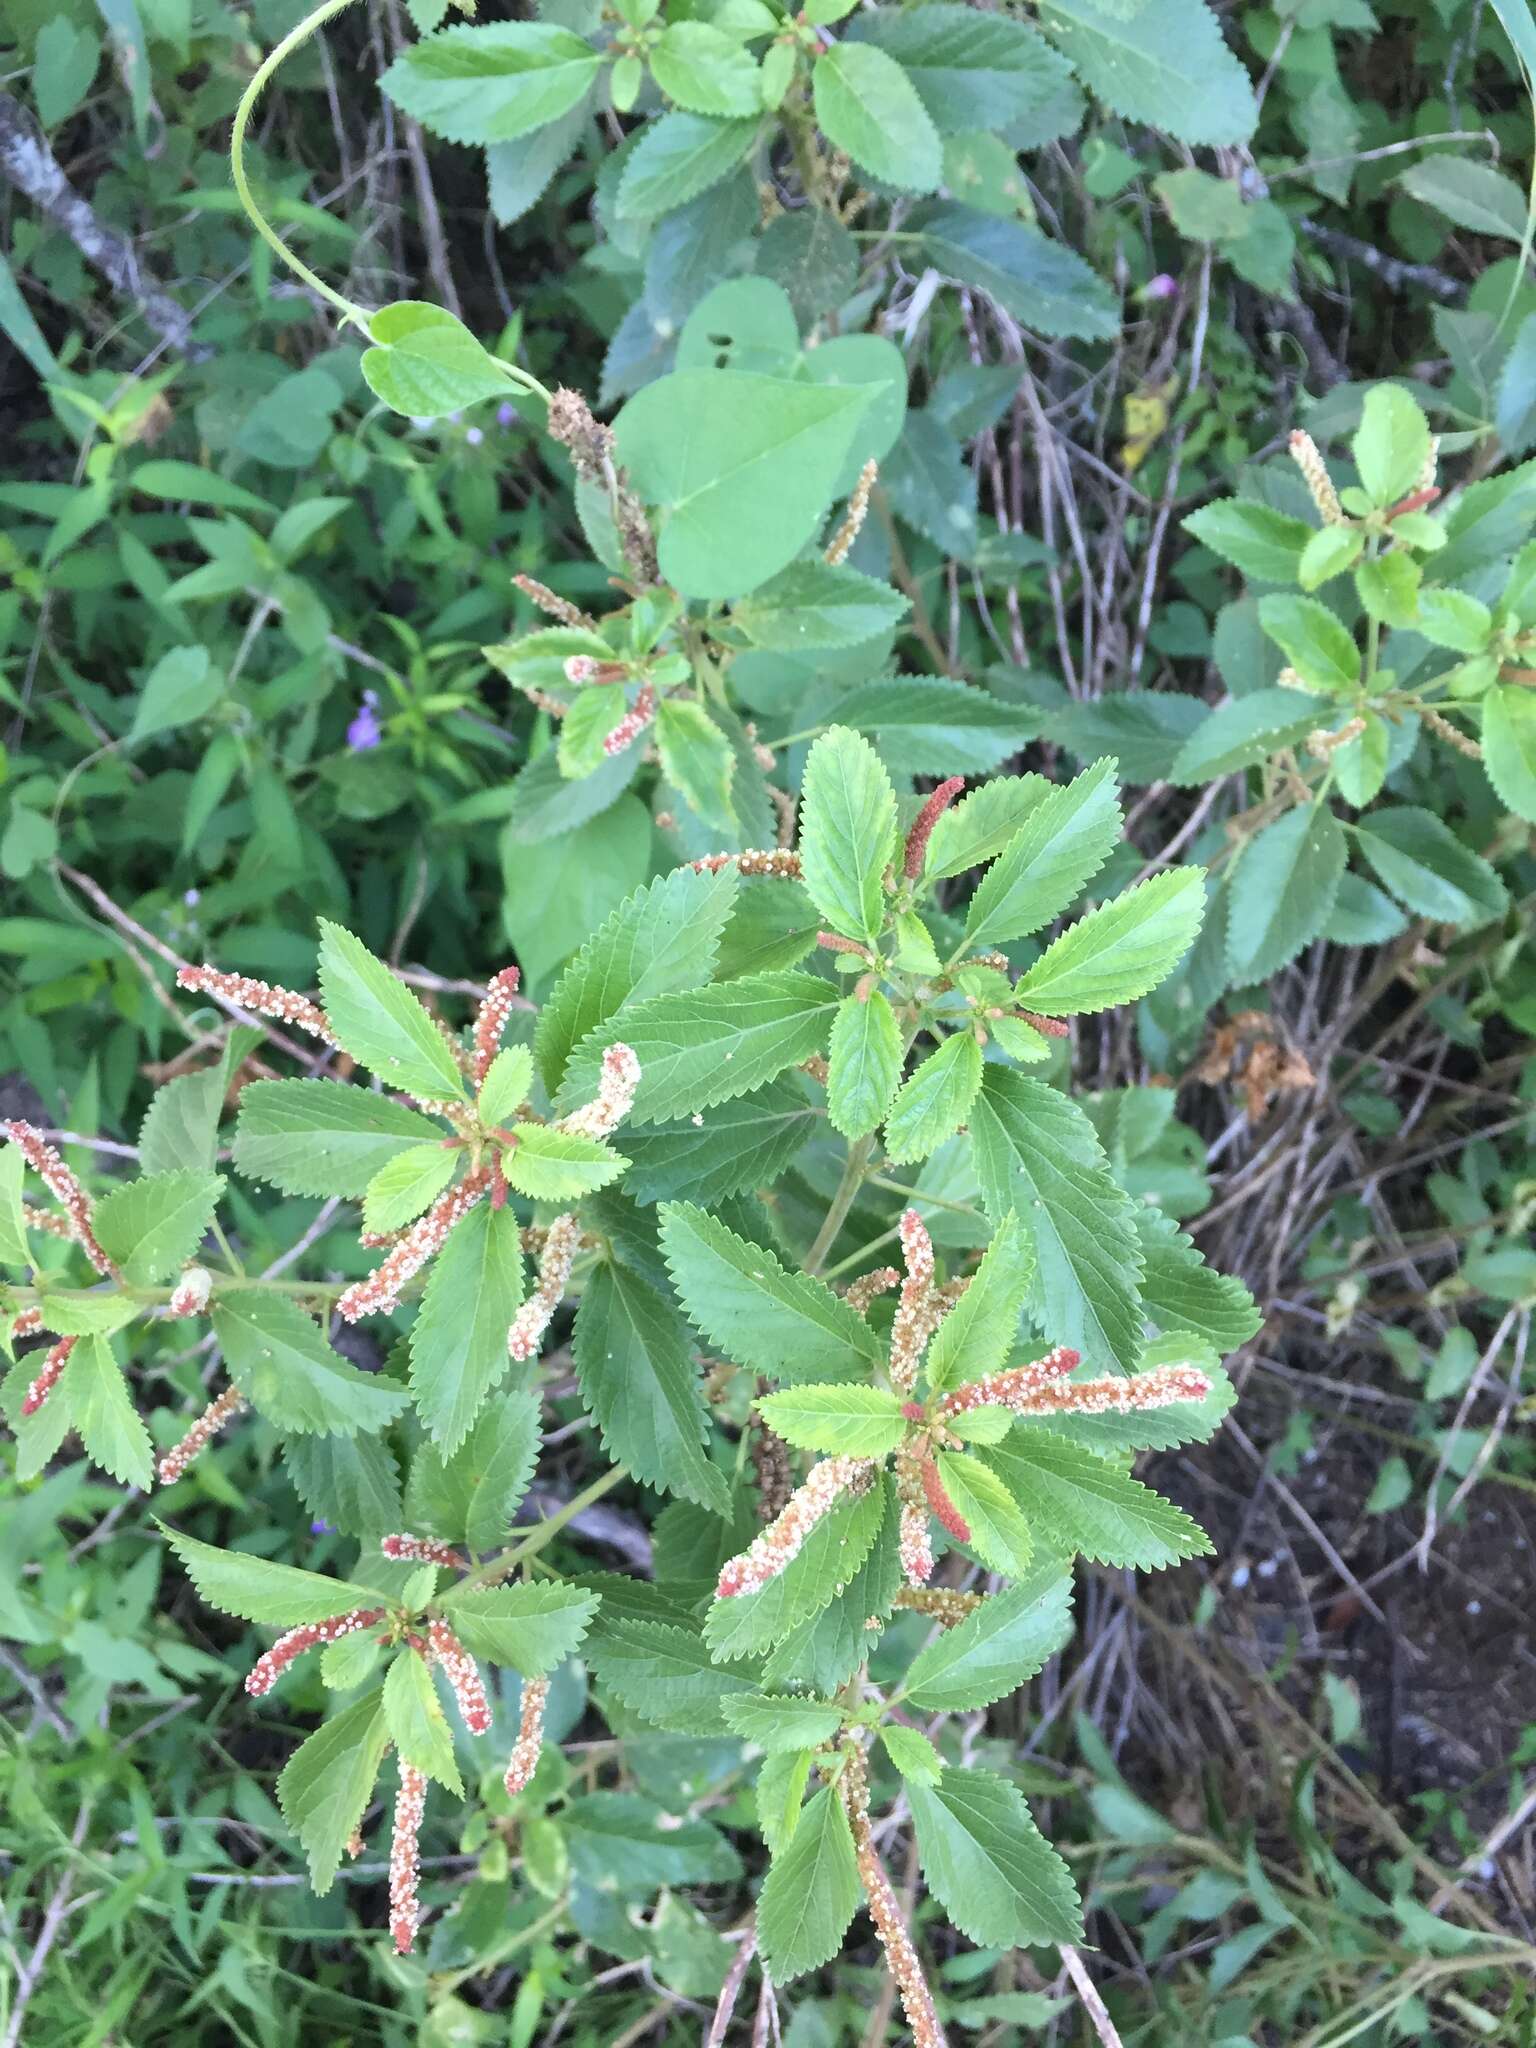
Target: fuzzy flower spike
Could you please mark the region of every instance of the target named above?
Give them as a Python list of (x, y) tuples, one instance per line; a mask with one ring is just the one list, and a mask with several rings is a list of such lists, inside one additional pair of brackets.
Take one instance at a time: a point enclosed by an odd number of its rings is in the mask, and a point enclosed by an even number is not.
[(874, 1460), (838, 1454), (820, 1461), (777, 1516), (745, 1551), (728, 1560), (721, 1570), (715, 1592), (719, 1599), (756, 1591), (781, 1574), (801, 1551), (809, 1535), (848, 1491), (865, 1487), (878, 1469)]
[(63, 1209), (69, 1237), (79, 1245), (97, 1271), (107, 1278), (121, 1278), (117, 1267), (95, 1237), (93, 1206), (89, 1194), (52, 1144), (32, 1125), (20, 1119), (0, 1123), (0, 1131), (14, 1144)]

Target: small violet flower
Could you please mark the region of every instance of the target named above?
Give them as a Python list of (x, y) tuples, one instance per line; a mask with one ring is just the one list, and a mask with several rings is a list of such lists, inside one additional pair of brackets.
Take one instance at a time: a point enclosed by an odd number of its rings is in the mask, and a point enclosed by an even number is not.
[(1169, 300), (1178, 296), (1180, 288), (1178, 281), (1169, 273), (1159, 273), (1150, 279), (1145, 288), (1145, 297), (1150, 300)]
[(504, 429), (509, 428), (517, 422), (518, 416), (516, 407), (510, 401), (504, 401), (498, 405), (496, 416), (498, 426)]
[(376, 713), (378, 698), (376, 690), (368, 689), (363, 692), (361, 706), (348, 726), (346, 736), (348, 747), (356, 752), (371, 749), (381, 744), (382, 732)]

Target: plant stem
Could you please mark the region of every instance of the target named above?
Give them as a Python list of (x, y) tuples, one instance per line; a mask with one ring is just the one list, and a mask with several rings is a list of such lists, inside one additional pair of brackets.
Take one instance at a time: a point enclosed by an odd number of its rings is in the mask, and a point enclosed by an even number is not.
[(552, 1515), (543, 1519), (525, 1539), (509, 1548), (460, 1583), (462, 1587), (493, 1585), (510, 1575), (519, 1563), (535, 1555), (560, 1530), (629, 1476), (626, 1468), (614, 1465)]
[(873, 1146), (873, 1137), (867, 1136), (850, 1146), (841, 1179), (820, 1230), (804, 1262), (804, 1272), (813, 1276), (817, 1274), (843, 1225), (862, 1184), (866, 1168)]

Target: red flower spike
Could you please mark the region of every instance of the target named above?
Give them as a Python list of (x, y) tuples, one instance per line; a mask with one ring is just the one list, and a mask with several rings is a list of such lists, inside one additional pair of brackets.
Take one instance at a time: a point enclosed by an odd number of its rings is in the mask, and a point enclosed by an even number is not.
[(252, 1697), (261, 1697), (271, 1690), (277, 1679), (296, 1658), (310, 1649), (327, 1644), (372, 1627), (386, 1617), (386, 1607), (357, 1608), (344, 1615), (320, 1622), (304, 1624), (287, 1631), (258, 1659), (245, 1681), (245, 1689)]
[(921, 1422), (924, 1418), (925, 1410), (922, 1404), (914, 1400), (903, 1402), (900, 1411), (904, 1419)]
[(66, 1214), (69, 1237), (80, 1246), (98, 1272), (105, 1277), (121, 1279), (118, 1268), (96, 1239), (93, 1223), (93, 1205), (89, 1194), (52, 1144), (30, 1124), (20, 1119), (0, 1123), (0, 1131), (17, 1147), (30, 1167), (37, 1173)]
[(984, 1406), (998, 1405), (1018, 1409), (1026, 1407), (1038, 1392), (1071, 1372), (1080, 1363), (1080, 1353), (1073, 1348), (1062, 1346), (1027, 1365), (996, 1372), (953, 1391), (942, 1399), (939, 1412), (942, 1417), (959, 1415)]
[(1043, 1035), (1056, 1038), (1064, 1038), (1070, 1035), (1070, 1024), (1064, 1019), (1047, 1017), (1033, 1011), (1021, 1008), (1015, 1013), (1019, 1019)]
[(449, 1624), (439, 1617), (428, 1622), (427, 1635), (431, 1650), (442, 1668), (455, 1697), (461, 1717), (469, 1733), (479, 1735), (489, 1731), (492, 1718), (486, 1691), (474, 1658), (464, 1647)]
[(49, 1350), (41, 1369), (28, 1388), (22, 1404), (22, 1415), (28, 1418), (40, 1409), (58, 1382), (79, 1340), (78, 1336), (64, 1336)]
[(928, 843), (939, 818), (964, 788), (964, 777), (952, 776), (943, 781), (928, 797), (909, 831), (905, 846), (904, 873), (907, 879), (915, 881), (921, 874)]
[(392, 1561), (427, 1563), (453, 1569), (468, 1569), (468, 1559), (452, 1546), (439, 1540), (400, 1533), (381, 1536), (379, 1548), (383, 1556)]
[(818, 1463), (775, 1518), (746, 1550), (726, 1562), (719, 1575), (715, 1597), (724, 1599), (755, 1591), (781, 1574), (798, 1554), (810, 1534), (851, 1487), (865, 1484), (877, 1468), (874, 1461), (837, 1454)]
[(230, 1386), (206, 1408), (193, 1423), (181, 1441), (160, 1459), (157, 1470), (161, 1484), (172, 1484), (179, 1480), (193, 1461), (228, 1421), (245, 1409), (246, 1402), (238, 1387)]
[(177, 984), (187, 991), (210, 994), (228, 1004), (299, 1027), (328, 1046), (338, 1045), (326, 1013), (310, 998), (260, 979), (225, 972), (208, 966), (189, 966), (178, 970)]
[(441, 1248), (454, 1227), (489, 1191), (492, 1178), (489, 1169), (479, 1168), (447, 1191), (422, 1218), (406, 1230), (378, 1268), (366, 1279), (348, 1288), (336, 1303), (337, 1312), (345, 1321), (354, 1322), (367, 1315), (390, 1312), (398, 1305), (403, 1287)]
[(944, 1486), (936, 1464), (932, 1459), (923, 1461), (920, 1471), (924, 1494), (933, 1513), (947, 1533), (957, 1541), (969, 1542), (971, 1534), (969, 1526), (959, 1512)]
[(515, 1797), (523, 1791), (531, 1780), (538, 1763), (544, 1741), (543, 1724), (550, 1683), (547, 1677), (524, 1679), (521, 1698), (519, 1732), (512, 1748), (504, 1778), (504, 1786), (509, 1795)]
[(427, 1781), (423, 1773), (401, 1758), (399, 1767), (400, 1781), (395, 1807), (389, 1873), (390, 1905), (390, 1927), (397, 1954), (404, 1955), (410, 1953), (421, 1918), (418, 1894), (420, 1871), (419, 1835), (423, 1819)]
[(502, 1035), (515, 1003), (520, 981), (520, 970), (515, 964), (498, 971), (491, 982), (476, 1014), (472, 1035), (473, 1047), (470, 1068), (471, 1079), (477, 1090), (482, 1084), (499, 1048)]

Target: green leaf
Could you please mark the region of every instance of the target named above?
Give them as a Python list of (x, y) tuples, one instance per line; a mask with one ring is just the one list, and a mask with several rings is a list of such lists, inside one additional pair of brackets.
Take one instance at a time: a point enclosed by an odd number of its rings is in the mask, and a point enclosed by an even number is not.
[(1132, 11), (1113, 0), (1045, 0), (1041, 23), (1072, 64), (1080, 80), (1114, 113), (1129, 121), (1144, 122), (1190, 144), (1238, 144), (1247, 140), (1257, 124), (1257, 103), (1243, 67), (1227, 48), (1217, 19), (1203, 0), (1159, 0), (1156, 6)]
[(771, 1856), (780, 1854), (793, 1835), (803, 1815), (803, 1798), (815, 1760), (813, 1751), (804, 1750), (766, 1758), (758, 1775), (755, 1791), (755, 1807), (759, 1828)]
[(60, 12), (47, 18), (37, 30), (31, 86), (38, 116), (45, 130), (53, 130), (83, 102), (96, 75), (101, 56), (101, 39)]
[(1503, 883), (1487, 862), (1464, 846), (1438, 817), (1425, 810), (1400, 806), (1372, 812), (1369, 825), (1354, 828), (1357, 843), (1384, 886), (1417, 916), (1463, 927), (1476, 926), (1504, 913), (1508, 899)]
[(1007, 129), (1048, 119), (1052, 108), (1071, 96), (1069, 67), (1034, 30), (1008, 16), (979, 13), (952, 0), (930, 0), (906, 11), (882, 9), (853, 13), (844, 37), (875, 45), (900, 64), (940, 133), (964, 136), (972, 131)]
[(543, 1676), (565, 1660), (582, 1641), (598, 1605), (597, 1596), (576, 1586), (542, 1581), (449, 1590), (440, 1603), (466, 1647), (479, 1658), (515, 1670), (525, 1678)]
[(147, 1492), (153, 1484), (154, 1468), (150, 1437), (134, 1406), (124, 1376), (104, 1335), (85, 1336), (72, 1353), (66, 1373), (66, 1385), (55, 1390), (55, 1400), (68, 1395), (70, 1420), (91, 1460), (118, 1481)]
[[(873, 1550), (886, 1519), (887, 1498), (884, 1486), (875, 1485), (856, 1495), (845, 1494), (813, 1528), (787, 1567), (758, 1589), (714, 1601), (705, 1620), (705, 1635), (714, 1657), (724, 1660), (753, 1656), (785, 1641), (793, 1632), (830, 1608), (846, 1606), (853, 1578)], [(818, 1677), (808, 1673), (803, 1676), (819, 1690), (827, 1689)], [(766, 1683), (777, 1683), (772, 1662), (764, 1672)], [(855, 1620), (861, 1630), (869, 1611), (866, 1607)]]
[(1077, 1550), (1098, 1563), (1147, 1570), (1163, 1568), (1194, 1555), (1210, 1554), (1214, 1546), (1189, 1516), (1116, 1465), (1030, 1422), (1016, 1425), (1005, 1444), (984, 1453), (988, 1465), (1022, 1507), (1043, 1546), (1065, 1556)]
[(921, 1731), (898, 1723), (888, 1722), (881, 1725), (879, 1732), (881, 1740), (891, 1761), (903, 1778), (927, 1786), (936, 1786), (941, 1780), (942, 1764), (935, 1746)]
[(273, 1290), (220, 1291), (212, 1311), (214, 1330), (231, 1379), (252, 1406), (283, 1429), (297, 1434), (373, 1432), (386, 1426), (405, 1407), (405, 1390), (381, 1375), (362, 1372), (333, 1349), (313, 1320), (292, 1298)]
[(896, 626), (908, 608), (908, 601), (886, 584), (845, 565), (834, 565), (814, 556), (795, 561), (731, 610), (732, 623), (759, 649), (784, 653), (843, 649), (865, 642)]
[(350, 933), (326, 919), (320, 919), (320, 978), (324, 1004), (338, 1040), (346, 1051), (373, 1070), (389, 1087), (433, 1098), (461, 1099), (464, 1091), (461, 1071), (450, 1047), (418, 999)]
[[(659, 377), (631, 399), (615, 421), (618, 455), (643, 498), (666, 514), (658, 539), (661, 572), (684, 596), (699, 598), (737, 598), (758, 587), (790, 563), (812, 536), (826, 509), (872, 392), (869, 386), (812, 383), (733, 370), (699, 368)], [(688, 419), (690, 432), (678, 434), (677, 420)]]
[(978, 885), (970, 904), (965, 934), (974, 949), (994, 947), (1038, 930), (1068, 907), (1119, 841), (1122, 823), (1113, 776), (1115, 764), (1106, 758), (1066, 785), (1049, 786)]
[(721, 117), (754, 118), (761, 112), (758, 66), (746, 50), (722, 30), (699, 20), (683, 20), (669, 24), (649, 51), (649, 63), (657, 85), (668, 98), (691, 113)]
[(326, 1518), (345, 1533), (376, 1541), (379, 1536), (404, 1527), (398, 1465), (383, 1436), (287, 1435), (282, 1442), (283, 1465), (297, 1493), (312, 1515)]
[(1393, 383), (1372, 384), (1365, 394), (1360, 425), (1352, 439), (1351, 448), (1362, 485), (1378, 508), (1388, 508), (1415, 490), (1430, 454), (1430, 427), (1419, 405), (1407, 391)]
[(206, 1234), (225, 1183), (221, 1175), (188, 1170), (143, 1177), (108, 1194), (95, 1205), (96, 1237), (133, 1287), (151, 1286), (168, 1278), (191, 1258)]
[(1004, 1214), (968, 1288), (941, 1321), (926, 1358), (928, 1386), (935, 1392), (984, 1379), (1004, 1364), (1018, 1336), (1019, 1318), (1035, 1274), (1034, 1248), (1015, 1214)]
[(329, 1891), (349, 1841), (356, 1832), (371, 1799), (380, 1764), (391, 1740), (380, 1686), (329, 1719), (295, 1751), (277, 1780), (277, 1796), (284, 1816), (306, 1851), (312, 1889), (322, 1897)]
[(713, 1660), (702, 1635), (692, 1628), (630, 1616), (614, 1616), (605, 1603), (599, 1630), (585, 1650), (586, 1660), (604, 1686), (626, 1706), (656, 1727), (687, 1735), (717, 1735), (725, 1728), (723, 1710), (729, 1701), (753, 1690), (753, 1679)]
[(1301, 804), (1264, 828), (1244, 849), (1230, 882), (1228, 893), (1227, 964), (1233, 984), (1248, 985), (1267, 980), (1317, 936), (1329, 916), (1348, 857), (1343, 829), (1325, 804)]
[(710, 1424), (687, 1326), (673, 1305), (635, 1273), (619, 1263), (603, 1263), (588, 1280), (576, 1318), (572, 1353), (582, 1400), (599, 1427), (605, 1447), (639, 1479), (725, 1515), (730, 1497), (724, 1477), (706, 1453)]
[(842, 1725), (843, 1714), (838, 1705), (796, 1696), (743, 1692), (728, 1697), (723, 1704), (724, 1721), (733, 1731), (771, 1755), (790, 1753), (830, 1740)]
[(620, 1175), (629, 1162), (601, 1140), (549, 1126), (524, 1123), (512, 1127), (517, 1146), (503, 1153), (503, 1168), (510, 1187), (537, 1202), (568, 1204), (609, 1184)]
[(1489, 691), (1483, 701), (1482, 747), (1485, 771), (1498, 796), (1513, 813), (1529, 822), (1536, 822), (1536, 691), (1503, 684)]
[(379, 83), (397, 107), (448, 142), (490, 144), (514, 139), (560, 118), (584, 99), (601, 66), (601, 54), (569, 30), (551, 23), (501, 22), (484, 26), (454, 26), (406, 49), (390, 66)]
[(1259, 689), (1207, 711), (1179, 747), (1170, 766), (1168, 778), (1183, 787), (1197, 786), (1232, 772), (1267, 761), (1272, 754), (1303, 739), (1331, 709), (1318, 698), (1285, 686)]
[(775, 1984), (784, 1984), (829, 1961), (839, 1951), (861, 1894), (851, 1830), (836, 1787), (825, 1787), (810, 1801), (788, 1841), (772, 1862), (758, 1901), (757, 1930), (760, 1951)]
[(552, 1095), (557, 1090), (573, 1046), (625, 1005), (704, 983), (714, 971), (721, 934), (736, 904), (739, 883), (733, 867), (712, 875), (685, 868), (648, 883), (619, 906), (566, 967), (540, 1011), (533, 1046), (541, 1074)]
[(762, 127), (759, 119), (722, 120), (683, 112), (671, 112), (650, 123), (625, 157), (615, 212), (621, 221), (646, 221), (680, 207), (728, 177), (755, 148)]
[(800, 821), (800, 843), (805, 887), (832, 929), (854, 939), (873, 942), (883, 929), (886, 908), (882, 879), (896, 852), (896, 811), (894, 791), (875, 751), (861, 736), (843, 726), (832, 726), (812, 747), (804, 771)]
[(1430, 207), (1461, 228), (1518, 244), (1524, 240), (1527, 217), (1526, 193), (1516, 181), (1489, 164), (1472, 157), (1446, 152), (1427, 157), (1402, 174), (1396, 181), (1413, 200)]
[(201, 646), (173, 648), (160, 659), (144, 681), (135, 706), (133, 722), (126, 739), (130, 744), (164, 731), (175, 730), (205, 715), (223, 695), (224, 677), (212, 668), (208, 651)]
[(481, 1553), (503, 1544), (533, 1472), (542, 1440), (539, 1404), (531, 1390), (520, 1389), (492, 1397), (457, 1452), (446, 1456), (433, 1444), (422, 1445), (413, 1459), (406, 1497), (408, 1527)]
[(326, 1577), (244, 1553), (221, 1550), (158, 1524), (187, 1571), (201, 1599), (208, 1605), (243, 1620), (286, 1628), (333, 1619), (359, 1608), (384, 1605), (384, 1598), (374, 1589)]
[(26, 1234), (22, 1194), (24, 1163), (21, 1151), (12, 1143), (0, 1150), (0, 1265), (26, 1268), (31, 1265), (31, 1253)]
[(453, 1738), (425, 1658), (409, 1647), (397, 1655), (387, 1671), (383, 1689), (383, 1711), (390, 1738), (403, 1759), (460, 1797), (464, 1786), (454, 1759)]
[(983, 291), (1011, 318), (1047, 335), (1093, 340), (1110, 338), (1120, 329), (1117, 296), (1073, 248), (1052, 240), (1023, 222), (948, 204), (923, 218), (921, 230), (927, 259), (957, 283)]
[(1072, 1577), (1053, 1564), (1035, 1568), (1026, 1579), (988, 1598), (957, 1626), (942, 1633), (915, 1657), (903, 1683), (902, 1696), (923, 1713), (967, 1712), (983, 1708), (1008, 1695), (1041, 1670), (1071, 1636)]
[(982, 1081), (983, 1059), (973, 1032), (956, 1031), (918, 1065), (899, 1090), (886, 1121), (885, 1142), (888, 1158), (899, 1163), (928, 1157), (965, 1121)]
[(872, 1458), (883, 1456), (903, 1442), (909, 1430), (897, 1395), (887, 1389), (857, 1384), (813, 1384), (759, 1397), (756, 1405), (773, 1431), (798, 1448)]
[(1141, 1288), (1144, 1309), (1161, 1329), (1196, 1332), (1224, 1354), (1248, 1342), (1262, 1326), (1262, 1316), (1250, 1293), (1237, 1278), (1209, 1268), (1189, 1237), (1179, 1231), (1174, 1221), (1156, 1208), (1138, 1207), (1133, 1216), (1146, 1266)]
[(740, 1860), (717, 1828), (699, 1819), (680, 1820), (675, 1812), (650, 1799), (606, 1789), (571, 1800), (563, 1809), (562, 1820), (576, 1875), (585, 1887), (617, 1893), (619, 1897), (651, 1897), (661, 1885), (729, 1884), (741, 1877)]
[(1027, 1569), (1034, 1548), (1029, 1524), (997, 1475), (972, 1454), (939, 1451), (935, 1460), (944, 1489), (969, 1530), (968, 1542), (982, 1561), (993, 1569), (1016, 1577)]
[(730, 795), (736, 762), (730, 740), (701, 705), (674, 698), (662, 698), (657, 707), (656, 735), (663, 773), (702, 821), (729, 833), (736, 830), (737, 822)]
[(834, 1019), (828, 1052), (827, 1113), (832, 1126), (848, 1138), (860, 1138), (873, 1131), (886, 1115), (899, 1083), (903, 1054), (900, 1031), (888, 998), (877, 988), (862, 999), (856, 995), (845, 998)]
[(360, 1198), (379, 1171), (401, 1155), (445, 1136), (442, 1127), (403, 1105), (363, 1088), (325, 1080), (254, 1081), (241, 1089), (233, 1159), (239, 1173), (291, 1195)]
[(410, 1338), (410, 1379), (413, 1398), (424, 1425), (449, 1457), (466, 1438), (486, 1398), (508, 1369), (507, 1334), (525, 1292), (518, 1221), (509, 1206), (498, 1211), (482, 1202), (459, 1221), (433, 1262)]
[(1248, 229), (1251, 213), (1235, 180), (1216, 177), (1196, 169), (1189, 168), (1159, 174), (1153, 181), (1153, 191), (1166, 208), (1177, 231), (1186, 238), (1211, 243), (1229, 243), (1239, 241)]
[(812, 83), (816, 120), (828, 140), (873, 177), (904, 192), (927, 193), (936, 190), (942, 174), (942, 147), (938, 133), (910, 79), (895, 60), (871, 44), (845, 41), (826, 48), (813, 64)]
[(667, 1199), (686, 1199), (710, 1208), (742, 1190), (771, 1186), (822, 1124), (821, 1116), (809, 1100), (804, 1086), (791, 1077), (692, 1117), (626, 1132), (625, 1144), (631, 1160), (623, 1192), (636, 1203), (648, 1204)]
[(1031, 1317), (1058, 1342), (1075, 1347), (1094, 1365), (1115, 1362), (1131, 1370), (1140, 1351), (1142, 1324), (1137, 1288), (1141, 1268), (1133, 1205), (1117, 1184), (1091, 1124), (1078, 1106), (1044, 1083), (992, 1065), (971, 1114), (972, 1139), (984, 1201), (994, 1218), (1015, 1210), (1033, 1236), (1038, 1264), (1027, 1304)]
[(996, 777), (963, 796), (939, 817), (929, 841), (924, 868), (924, 879), (929, 882), (965, 871), (998, 857), (1018, 833), (1037, 804), (1056, 787), (1041, 776), (1032, 774), (1018, 777)]
[(591, 1099), (597, 1088), (603, 1049), (619, 1040), (631, 1047), (640, 1062), (641, 1077), (628, 1122), (632, 1125), (658, 1123), (713, 1106), (752, 1091), (824, 1049), (838, 998), (836, 987), (821, 978), (798, 972), (770, 972), (659, 997), (627, 1009), (581, 1042), (568, 1067), (557, 1105), (563, 1112)]
[(875, 739), (884, 763), (895, 775), (984, 774), (1018, 751), (1037, 732), (1038, 720), (1033, 714), (959, 681), (939, 678), (886, 677), (859, 684), (839, 696), (836, 707), (840, 722)]
[(366, 1187), (363, 1205), (363, 1224), (366, 1231), (384, 1236), (412, 1222), (444, 1191), (459, 1171), (461, 1155), (445, 1148), (440, 1137), (430, 1143), (411, 1147), (384, 1163)]
[(372, 394), (399, 415), (425, 419), (442, 417), (492, 397), (505, 397), (514, 387), (505, 367), (490, 355), (459, 318), (444, 308), (427, 302), (397, 301), (371, 314), (368, 330), (372, 345), (363, 351), (359, 367)]
[(1298, 578), (1300, 555), (1316, 531), (1305, 522), (1258, 501), (1229, 498), (1213, 502), (1185, 518), (1182, 524), (1197, 540), (1254, 580), (1289, 584)]
[(703, 1210), (686, 1203), (668, 1203), (660, 1211), (662, 1248), (684, 1309), (709, 1342), (743, 1366), (791, 1382), (846, 1377), (852, 1360), (881, 1363), (884, 1348), (862, 1317), (816, 1278), (788, 1271), (770, 1250), (741, 1238)]
[(1077, 1892), (1067, 1865), (1040, 1834), (1018, 1789), (996, 1773), (970, 1767), (945, 1770), (938, 1788), (908, 1783), (919, 1855), (928, 1888), (963, 1934), (980, 1946), (1000, 1948), (1082, 1942), (1083, 1926)]
[(477, 1108), (482, 1123), (492, 1126), (509, 1122), (528, 1098), (533, 1078), (533, 1055), (529, 1046), (515, 1045), (504, 1049), (496, 1054), (479, 1089)]
[(1259, 617), (1265, 633), (1279, 645), (1303, 682), (1322, 692), (1353, 691), (1360, 676), (1360, 655), (1353, 636), (1335, 614), (1318, 600), (1298, 595), (1271, 593), (1259, 601)]
[(1205, 871), (1186, 866), (1156, 874), (1090, 912), (1054, 941), (1015, 986), (1017, 1002), (1051, 1016), (1064, 1016), (1134, 1001), (1167, 978), (1192, 945), (1204, 914)]

